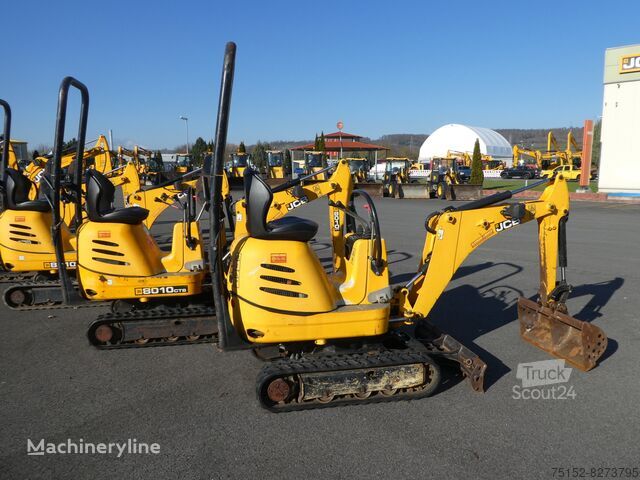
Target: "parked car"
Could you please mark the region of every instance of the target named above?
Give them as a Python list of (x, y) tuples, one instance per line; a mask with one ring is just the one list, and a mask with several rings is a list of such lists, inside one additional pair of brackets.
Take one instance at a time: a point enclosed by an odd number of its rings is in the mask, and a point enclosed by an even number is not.
[(500, 173), (500, 177), (509, 179), (514, 178), (518, 178), (529, 179), (538, 178), (540, 174), (539, 169), (523, 165), (519, 165), (514, 167), (505, 169)]
[(581, 176), (581, 168), (574, 165), (562, 165), (550, 170), (546, 170), (542, 171), (542, 178), (549, 178), (554, 176), (560, 172), (568, 181), (576, 180), (574, 181), (579, 181)]
[(462, 183), (468, 183), (471, 177), (471, 168), (467, 166), (459, 166), (458, 169), (459, 176)]

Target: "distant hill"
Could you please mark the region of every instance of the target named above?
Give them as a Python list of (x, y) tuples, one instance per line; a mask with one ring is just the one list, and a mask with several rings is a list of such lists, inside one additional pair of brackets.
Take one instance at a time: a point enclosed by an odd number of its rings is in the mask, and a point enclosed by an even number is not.
[[(518, 144), (528, 148), (546, 150), (547, 146), (547, 135), (550, 129), (556, 138), (560, 149), (566, 148), (567, 133), (572, 130), (579, 146), (582, 142), (582, 127), (561, 127), (549, 129), (495, 129), (513, 145)], [(382, 145), (391, 149), (389, 155), (402, 157), (417, 158), (420, 147), (429, 135), (423, 134), (406, 134), (388, 134), (376, 139), (363, 137), (363, 141)], [(273, 149), (285, 149), (313, 142), (313, 139), (295, 141), (273, 141), (267, 142)], [(253, 146), (247, 146), (249, 151)]]
[[(550, 129), (556, 138), (560, 149), (566, 149), (567, 133), (572, 130), (578, 144), (582, 145), (582, 127), (560, 127), (549, 129), (495, 129), (513, 145), (518, 144), (527, 148), (543, 150), (547, 149), (547, 135)], [(428, 135), (424, 134), (414, 134), (402, 133), (400, 134), (388, 134), (376, 139), (363, 137), (363, 141), (378, 144), (390, 148), (389, 156), (417, 158), (420, 147)], [(273, 149), (284, 150), (313, 142), (313, 138), (300, 140), (285, 140), (261, 141), (261, 143), (266, 144)], [(237, 144), (227, 144), (227, 152), (235, 151)], [(185, 151), (185, 145), (177, 146), (173, 151)], [(247, 145), (247, 150), (251, 151), (256, 145)]]

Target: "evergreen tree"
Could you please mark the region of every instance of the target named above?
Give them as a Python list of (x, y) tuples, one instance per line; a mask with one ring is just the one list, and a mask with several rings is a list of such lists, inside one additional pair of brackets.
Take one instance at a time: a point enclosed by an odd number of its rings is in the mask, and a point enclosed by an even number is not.
[(246, 153), (246, 149), (245, 145), (243, 141), (241, 141), (238, 147), (237, 152), (237, 153), (242, 154)]
[(320, 149), (319, 138), (316, 132), (314, 143), (314, 149), (315, 151), (319, 151)]
[(192, 156), (192, 161), (194, 166), (199, 167), (201, 166), (203, 161), (204, 155), (208, 148), (207, 144), (202, 137), (198, 137), (192, 147), (190, 152)]
[(266, 172), (267, 164), (267, 150), (271, 150), (271, 146), (267, 143), (263, 143), (259, 141), (254, 147), (251, 154), (253, 164), (258, 171), (262, 172)]
[(484, 177), (482, 169), (482, 159), (480, 149), (479, 139), (476, 139), (473, 152), (471, 170), (470, 184), (477, 185), (483, 185)]

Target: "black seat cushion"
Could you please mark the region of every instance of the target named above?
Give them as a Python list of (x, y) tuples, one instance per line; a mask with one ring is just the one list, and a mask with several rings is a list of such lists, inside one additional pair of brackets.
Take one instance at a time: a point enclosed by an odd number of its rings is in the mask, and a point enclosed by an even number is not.
[(89, 219), (93, 222), (102, 223), (119, 223), (135, 225), (142, 223), (149, 215), (149, 210), (139, 207), (129, 207), (120, 209), (116, 209), (113, 205), (115, 194), (115, 186), (102, 174), (94, 169), (88, 169), (86, 175), (86, 208)]
[(312, 239), (317, 232), (318, 224), (310, 220), (289, 216), (270, 222), (265, 221), (273, 198), (273, 193), (269, 187), (255, 171), (246, 168), (244, 175), (247, 227), (250, 237), (267, 240), (286, 240), (306, 242)]
[[(293, 216), (286, 216), (284, 217), (267, 223), (268, 232), (266, 239), (275, 240), (291, 240), (305, 242), (310, 240), (316, 235), (318, 228), (318, 224), (310, 220)], [(264, 239), (265, 237), (255, 237)]]
[(44, 212), (42, 213), (50, 212), (51, 208), (46, 199), (34, 200), (29, 200), (29, 193), (34, 183), (19, 171), (12, 169), (7, 169), (6, 190), (7, 208), (10, 210)]

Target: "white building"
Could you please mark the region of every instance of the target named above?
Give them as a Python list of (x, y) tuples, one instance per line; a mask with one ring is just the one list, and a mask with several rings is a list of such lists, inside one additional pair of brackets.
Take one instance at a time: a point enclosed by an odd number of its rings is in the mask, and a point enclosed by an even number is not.
[(640, 65), (640, 44), (607, 49), (605, 55), (603, 113), (601, 135), (601, 151), (598, 186), (600, 192), (640, 193), (640, 134)]
[(441, 127), (436, 130), (425, 140), (420, 149), (418, 160), (422, 162), (428, 161), (434, 157), (445, 157), (449, 151), (462, 152), (473, 152), (475, 141), (479, 139), (481, 153), (492, 156), (496, 160), (505, 161), (509, 166), (512, 162), (512, 147), (508, 141), (500, 134), (493, 130), (487, 128), (470, 126), (458, 124), (449, 124)]

